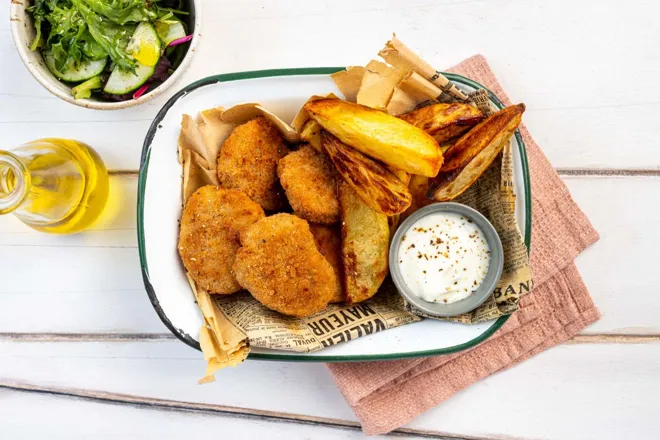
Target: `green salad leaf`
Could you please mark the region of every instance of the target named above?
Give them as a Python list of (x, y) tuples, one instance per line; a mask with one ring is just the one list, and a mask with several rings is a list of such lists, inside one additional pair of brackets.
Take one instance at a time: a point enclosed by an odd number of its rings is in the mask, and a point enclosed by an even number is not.
[(114, 23), (121, 25), (128, 23), (134, 23), (144, 21), (151, 21), (157, 18), (156, 12), (150, 7), (150, 3), (145, 0), (83, 0), (94, 12), (107, 18)]
[(92, 60), (99, 60), (109, 56), (105, 50), (92, 36), (88, 28), (79, 40), (81, 50), (85, 57)]
[(50, 11), (46, 0), (34, 0), (33, 4), (26, 9), (33, 17), (36, 34), (35, 37), (31, 43), (30, 48), (33, 52), (34, 51), (43, 45), (42, 34), (42, 25)]
[(67, 2), (51, 2), (55, 4), (51, 13), (45, 17), (50, 25), (50, 33), (47, 39), (46, 44), (54, 55), (56, 68), (61, 71), (65, 69), (65, 66), (72, 64), (81, 63), (83, 54), (79, 43), (86, 31), (86, 25), (79, 13)]
[(112, 60), (121, 70), (132, 71), (135, 69), (135, 60), (126, 51), (126, 47), (136, 28), (135, 24), (120, 25), (113, 22), (104, 16), (95, 13), (88, 5), (86, 0), (70, 0), (86, 23), (91, 36), (103, 49), (108, 54)]

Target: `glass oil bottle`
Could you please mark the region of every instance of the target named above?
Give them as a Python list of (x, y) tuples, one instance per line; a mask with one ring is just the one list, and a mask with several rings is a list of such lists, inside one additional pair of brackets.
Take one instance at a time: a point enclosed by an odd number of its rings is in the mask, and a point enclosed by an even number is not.
[(88, 228), (99, 216), (103, 210), (108, 197), (109, 184), (107, 171), (99, 155), (90, 147), (78, 141), (55, 138), (48, 138), (30, 142), (11, 151), (0, 150), (0, 215), (12, 213), (25, 224), (39, 231), (56, 234), (72, 234)]

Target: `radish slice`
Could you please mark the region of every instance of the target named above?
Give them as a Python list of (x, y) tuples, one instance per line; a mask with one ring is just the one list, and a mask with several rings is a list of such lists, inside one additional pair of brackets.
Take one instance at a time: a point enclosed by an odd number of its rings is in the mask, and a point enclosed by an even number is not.
[(169, 43), (168, 47), (170, 47), (182, 44), (192, 40), (193, 36), (193, 34), (191, 34), (184, 37), (176, 39)]
[(138, 99), (143, 95), (145, 94), (149, 87), (149, 84), (145, 84), (139, 88), (133, 95), (133, 99), (137, 100)]

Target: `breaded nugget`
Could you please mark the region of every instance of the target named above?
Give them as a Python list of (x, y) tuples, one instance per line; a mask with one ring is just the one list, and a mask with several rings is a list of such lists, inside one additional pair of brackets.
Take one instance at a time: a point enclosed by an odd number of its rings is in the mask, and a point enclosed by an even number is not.
[(238, 251), (233, 268), (238, 282), (266, 307), (287, 315), (303, 317), (322, 311), (333, 297), (336, 291), (336, 278), (333, 268), (318, 250), (312, 234), (306, 221), (290, 214), (281, 213), (259, 220), (241, 234), (241, 247)]
[(339, 219), (339, 207), (336, 186), (336, 171), (333, 164), (326, 154), (317, 151), (309, 145), (305, 145), (297, 151), (291, 153), (279, 162), (277, 172), (290, 204), (296, 214), (302, 218), (314, 223), (327, 224), (336, 223)]
[(335, 303), (345, 302), (346, 298), (343, 289), (342, 282), (343, 264), (341, 252), (341, 234), (338, 225), (329, 226), (316, 224), (310, 224), (310, 229), (314, 237), (318, 250), (328, 261), (333, 268), (337, 281), (337, 287), (333, 296), (330, 302)]
[(240, 190), (266, 210), (273, 211), (280, 209), (283, 199), (282, 190), (277, 177), (277, 162), (289, 152), (282, 137), (274, 125), (262, 115), (235, 128), (231, 134), (223, 144), (218, 157), (217, 170), (218, 179), (223, 187)]
[(242, 289), (232, 273), (232, 268), (240, 242), (239, 234), (249, 226), (266, 215), (260, 206), (238, 190), (231, 190), (209, 185), (202, 187), (195, 192), (186, 203), (181, 220), (179, 240), (179, 253), (186, 269), (195, 281), (198, 287), (214, 294), (230, 294)]

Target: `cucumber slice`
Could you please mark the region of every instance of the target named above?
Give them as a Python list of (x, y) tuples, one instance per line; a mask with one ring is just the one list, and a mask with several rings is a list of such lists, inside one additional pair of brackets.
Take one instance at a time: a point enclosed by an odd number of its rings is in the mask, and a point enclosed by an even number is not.
[(117, 67), (114, 68), (103, 90), (106, 93), (119, 95), (128, 93), (137, 89), (141, 86), (153, 75), (155, 68), (154, 66), (146, 66), (138, 62), (137, 61), (135, 73), (121, 70)]
[(156, 22), (156, 30), (160, 38), (164, 43), (165, 46), (167, 46), (173, 41), (186, 36), (185, 28), (180, 20), (172, 19), (167, 22), (161, 21)]
[(113, 70), (103, 90), (107, 93), (112, 94), (125, 94), (137, 89), (145, 83), (153, 74), (157, 63), (161, 56), (161, 42), (155, 29), (150, 23), (142, 22), (137, 27), (126, 48), (127, 52), (132, 55), (136, 62), (136, 67), (135, 72), (123, 71), (116, 67)]
[(127, 52), (132, 55), (135, 60), (146, 66), (155, 66), (160, 58), (161, 54), (161, 41), (154, 27), (149, 22), (142, 22), (137, 27), (126, 48)]
[(55, 66), (55, 60), (52, 53), (48, 51), (44, 51), (43, 55), (47, 66), (49, 69), (58, 79), (69, 82), (78, 82), (87, 80), (102, 73), (107, 63), (107, 58), (100, 60), (91, 60), (82, 62), (79, 66), (69, 66), (63, 71), (58, 71)]

